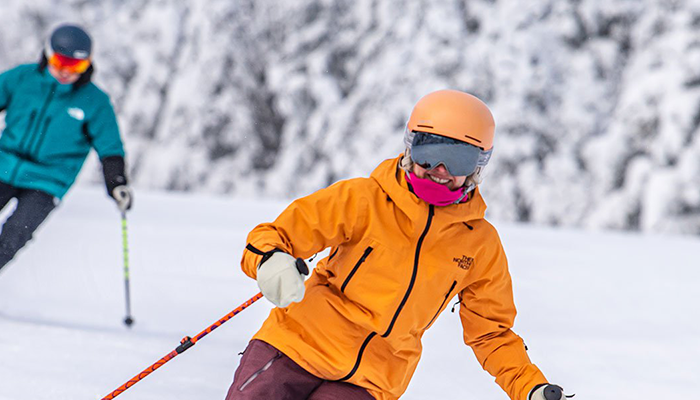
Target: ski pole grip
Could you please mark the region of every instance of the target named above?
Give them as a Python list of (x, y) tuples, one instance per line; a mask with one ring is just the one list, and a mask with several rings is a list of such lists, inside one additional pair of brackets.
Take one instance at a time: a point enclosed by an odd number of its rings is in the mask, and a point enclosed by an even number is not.
[(305, 276), (309, 274), (309, 270), (307, 265), (305, 261), (301, 258), (297, 258), (296, 261), (296, 267), (300, 274)]
[(546, 400), (560, 400), (564, 397), (563, 396), (562, 388), (556, 385), (550, 385), (552, 384), (545, 386), (543, 393)]

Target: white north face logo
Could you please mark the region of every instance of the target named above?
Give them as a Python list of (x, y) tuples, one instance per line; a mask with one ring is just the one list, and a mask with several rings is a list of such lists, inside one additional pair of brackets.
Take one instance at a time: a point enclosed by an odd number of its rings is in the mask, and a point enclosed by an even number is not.
[(84, 59), (88, 58), (89, 53), (83, 50), (75, 50), (73, 54), (73, 58), (80, 59)]
[(85, 117), (85, 114), (83, 110), (79, 108), (73, 107), (72, 108), (68, 108), (68, 114), (75, 119), (79, 121), (83, 121)]

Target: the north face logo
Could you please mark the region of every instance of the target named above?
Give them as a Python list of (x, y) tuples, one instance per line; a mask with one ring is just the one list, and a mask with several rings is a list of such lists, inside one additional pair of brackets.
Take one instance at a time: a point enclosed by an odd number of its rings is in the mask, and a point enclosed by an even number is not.
[(453, 258), (453, 261), (456, 262), (458, 267), (465, 270), (469, 269), (472, 265), (474, 260), (472, 257), (468, 257), (464, 255), (460, 258)]
[(70, 116), (79, 121), (83, 121), (85, 117), (85, 115), (84, 111), (80, 108), (74, 107), (70, 107), (67, 111)]

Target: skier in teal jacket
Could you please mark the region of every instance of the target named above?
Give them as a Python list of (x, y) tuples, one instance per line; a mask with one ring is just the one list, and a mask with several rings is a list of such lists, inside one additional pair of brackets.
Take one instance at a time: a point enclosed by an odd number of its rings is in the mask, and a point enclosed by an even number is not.
[(0, 236), (0, 270), (31, 238), (33, 233), (55, 207), (73, 184), (90, 150), (94, 148), (101, 160), (108, 194), (115, 200), (120, 210), (125, 213), (132, 205), (132, 192), (128, 186), (125, 172), (124, 151), (115, 115), (108, 96), (90, 81), (94, 68), (91, 60), (92, 40), (85, 30), (75, 25), (62, 25), (53, 31), (46, 45), (39, 63), (22, 65), (0, 74), (0, 111), (5, 111), (5, 127), (0, 136), (0, 209), (4, 208), (12, 197), (17, 199), (17, 207), (4, 224)]

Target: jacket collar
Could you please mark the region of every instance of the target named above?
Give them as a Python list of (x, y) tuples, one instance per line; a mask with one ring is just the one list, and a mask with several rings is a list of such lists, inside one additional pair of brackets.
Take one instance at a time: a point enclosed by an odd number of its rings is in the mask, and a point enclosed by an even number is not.
[[(399, 161), (403, 155), (396, 158), (385, 160), (371, 173), (371, 178), (375, 179), (384, 191), (399, 208), (411, 218), (417, 218), (426, 213), (430, 205), (419, 198), (409, 190), (404, 171), (399, 166)], [(485, 214), (486, 205), (477, 187), (473, 192), (469, 201), (462, 203), (442, 207), (436, 206), (434, 213), (442, 215), (456, 222), (468, 221), (478, 219), (483, 219)]]
[(61, 84), (52, 76), (48, 70), (48, 68), (44, 68), (43, 70), (39, 71), (41, 78), (42, 83), (51, 84), (55, 84), (55, 92), (58, 94), (63, 94), (71, 92), (73, 88), (73, 84)]

